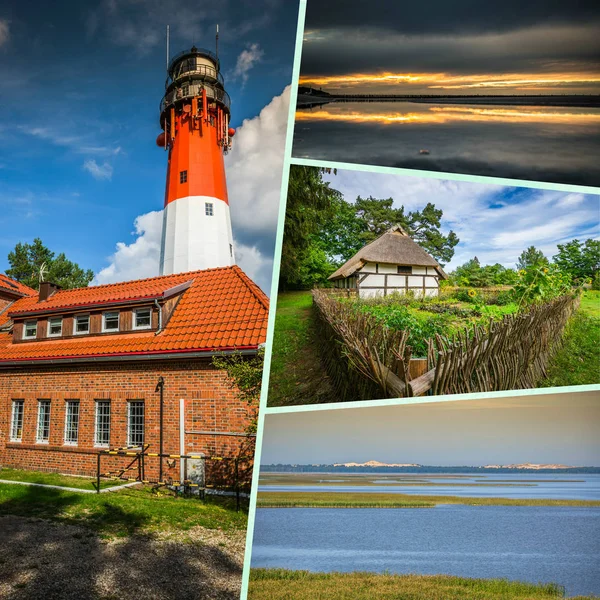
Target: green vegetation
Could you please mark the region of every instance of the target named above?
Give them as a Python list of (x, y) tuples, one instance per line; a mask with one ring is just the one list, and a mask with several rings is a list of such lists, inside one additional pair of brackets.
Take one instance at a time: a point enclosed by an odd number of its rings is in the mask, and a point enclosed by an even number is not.
[[(65, 475), (7, 468), (2, 468), (0, 471), (0, 479), (58, 486), (75, 488), (85, 490), (95, 490), (96, 479), (84, 477), (76, 477)], [(125, 481), (111, 480), (101, 480), (101, 488), (103, 489), (125, 484)]]
[(31, 244), (19, 242), (8, 255), (8, 261), (11, 267), (6, 270), (6, 274), (16, 280), (35, 289), (39, 289), (40, 276), (43, 270), (43, 280), (50, 281), (66, 289), (85, 287), (90, 283), (94, 275), (91, 269), (84, 270), (77, 264), (67, 259), (64, 253), (57, 255), (44, 245), (40, 238), (35, 238)]
[(411, 494), (326, 492), (259, 492), (257, 499), (257, 507), (262, 508), (412, 508), (432, 508), (440, 504), (454, 504), (478, 506), (559, 506), (596, 507), (600, 506), (600, 500), (539, 499), (486, 498)]
[(105, 537), (123, 537), (136, 533), (151, 534), (184, 531), (196, 526), (212, 529), (241, 530), (246, 527), (246, 514), (235, 511), (235, 499), (212, 497), (204, 501), (194, 498), (176, 497), (167, 492), (156, 492), (149, 488), (124, 488), (117, 491), (100, 494), (84, 494), (50, 488), (43, 488), (13, 484), (0, 484), (0, 514), (48, 519), (62, 523), (85, 526)]
[[(312, 600), (316, 598), (320, 600), (338, 599), (353, 600), (369, 600), (376, 598), (383, 600), (553, 600), (564, 597), (562, 586), (554, 584), (533, 584), (497, 579), (475, 579), (441, 575), (400, 575), (359, 572), (343, 573), (325, 573), (279, 569), (251, 569), (248, 599), (253, 600)], [(581, 595), (576, 600), (586, 600)]]
[(318, 334), (312, 310), (312, 297), (310, 292), (286, 292), (278, 295), (268, 401), (269, 406), (278, 406), (293, 403), (318, 403), (335, 401), (328, 378), (321, 364), (318, 352)]
[(583, 293), (579, 311), (572, 317), (566, 328), (562, 347), (552, 359), (548, 368), (546, 378), (539, 383), (539, 387), (550, 387), (599, 383), (600, 377), (600, 291), (589, 290)]

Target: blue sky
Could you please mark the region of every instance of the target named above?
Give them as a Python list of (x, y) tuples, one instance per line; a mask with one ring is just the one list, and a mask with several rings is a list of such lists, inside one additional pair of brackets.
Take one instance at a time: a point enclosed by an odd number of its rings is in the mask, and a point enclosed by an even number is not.
[[(165, 24), (171, 25), (171, 55), (194, 44), (214, 49), (215, 23), (220, 24), (219, 55), (227, 89), (232, 99), (232, 125), (239, 128), (245, 119), (254, 119), (254, 135), (262, 128), (259, 113), (290, 84), (298, 10), (297, 3), (284, 0), (197, 2), (146, 0), (124, 0), (33, 2), (4, 1), (0, 6), (0, 143), (0, 200), (1, 204), (0, 269), (8, 269), (7, 254), (18, 243), (40, 237), (46, 245), (97, 273), (109, 265), (117, 243), (121, 242), (126, 248), (155, 226), (157, 217), (148, 225), (149, 216), (134, 226), (135, 219), (163, 208), (166, 153), (154, 144), (160, 129), (158, 108), (165, 82)], [(274, 220), (268, 216), (277, 206), (264, 206), (265, 219), (249, 228), (244, 225), (254, 199), (248, 196), (239, 199), (230, 195), (234, 235), (247, 259), (260, 257), (263, 263), (249, 267), (265, 288), (274, 238)], [(245, 186), (260, 198), (277, 187), (277, 175)], [(280, 125), (272, 140), (263, 140), (283, 151), (285, 124)], [(283, 118), (285, 97), (262, 119)], [(234, 149), (227, 159), (242, 170), (245, 157)], [(112, 278), (132, 278), (132, 269), (113, 270)], [(130, 259), (151, 262), (155, 257), (133, 255)], [(147, 265), (139, 276), (150, 275)], [(235, 190), (244, 189), (233, 180)], [(257, 142), (246, 143), (256, 149)]]
[(532, 244), (550, 258), (557, 252), (557, 244), (563, 244), (573, 239), (599, 238), (600, 232), (600, 195), (571, 192), (561, 192), (521, 187), (511, 187), (490, 183), (463, 182), (426, 177), (385, 174), (344, 170), (338, 170), (336, 175), (332, 174), (325, 177), (333, 187), (343, 193), (346, 201), (354, 202), (357, 197), (393, 198), (395, 207), (404, 205), (407, 211), (421, 209), (430, 201), (443, 210), (442, 231), (447, 234), (452, 229), (460, 239), (452, 260), (445, 268), (449, 271), (477, 256), (481, 264), (502, 264), (506, 267), (514, 267), (520, 253)]

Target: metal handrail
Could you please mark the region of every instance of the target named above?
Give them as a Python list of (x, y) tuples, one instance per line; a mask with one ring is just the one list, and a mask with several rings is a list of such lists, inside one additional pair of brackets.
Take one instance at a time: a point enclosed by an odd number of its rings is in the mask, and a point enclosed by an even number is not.
[(183, 56), (187, 55), (194, 56), (199, 55), (203, 55), (207, 56), (216, 63), (218, 70), (220, 67), (220, 62), (216, 54), (208, 49), (202, 48), (195, 48), (194, 52), (190, 49), (191, 50), (184, 50), (173, 56), (169, 63), (168, 68), (168, 72), (170, 73), (175, 63)]
[[(164, 96), (160, 103), (160, 113), (162, 114), (166, 108), (168, 106), (178, 101), (188, 98), (197, 97), (199, 94), (195, 92), (190, 92), (177, 97), (177, 92), (182, 88), (177, 88)], [(204, 86), (207, 91), (207, 96), (220, 102), (230, 111), (231, 101), (228, 93), (224, 90), (211, 86)], [(211, 96), (210, 92), (214, 92)]]
[[(170, 75), (171, 81), (175, 81), (180, 78), (186, 76), (202, 76), (218, 80), (224, 86), (224, 79), (220, 72), (212, 66), (204, 65), (197, 65), (194, 60), (192, 65), (192, 59), (189, 60), (181, 61), (176, 75), (171, 69)], [(185, 71), (180, 69), (185, 66)]]

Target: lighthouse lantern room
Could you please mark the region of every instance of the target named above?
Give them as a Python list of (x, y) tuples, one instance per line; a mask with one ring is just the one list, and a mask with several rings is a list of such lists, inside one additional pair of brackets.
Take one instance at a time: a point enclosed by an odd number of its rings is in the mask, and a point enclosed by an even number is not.
[(181, 52), (168, 62), (166, 88), (160, 107), (160, 122), (163, 132), (157, 137), (157, 144), (168, 150), (168, 158), (160, 264), (160, 275), (234, 265), (235, 261), (223, 155), (231, 148), (231, 139), (235, 132), (229, 127), (230, 111), (230, 99), (225, 89), (218, 56), (209, 50), (193, 47), (188, 51)]

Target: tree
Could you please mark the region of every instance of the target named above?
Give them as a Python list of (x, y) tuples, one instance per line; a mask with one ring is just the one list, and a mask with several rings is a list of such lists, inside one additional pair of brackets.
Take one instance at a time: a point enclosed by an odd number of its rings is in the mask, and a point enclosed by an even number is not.
[(543, 252), (531, 245), (528, 249), (522, 252), (516, 264), (517, 270), (526, 270), (530, 267), (544, 265), (548, 265), (549, 263), (548, 259), (544, 256)]
[(558, 254), (553, 257), (555, 264), (559, 266), (561, 270), (570, 274), (573, 278), (580, 279), (593, 279), (600, 269), (600, 241), (589, 239), (583, 243), (579, 240), (575, 239), (565, 244), (558, 244)]
[(58, 256), (43, 244), (40, 238), (35, 238), (32, 243), (17, 243), (13, 251), (9, 252), (8, 257), (10, 268), (6, 270), (6, 274), (16, 280), (35, 289), (39, 289), (40, 273), (44, 265), (44, 280), (53, 282), (65, 289), (87, 286), (93, 278), (93, 270), (83, 270), (78, 264), (67, 259), (64, 253), (60, 253)]

